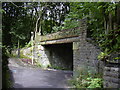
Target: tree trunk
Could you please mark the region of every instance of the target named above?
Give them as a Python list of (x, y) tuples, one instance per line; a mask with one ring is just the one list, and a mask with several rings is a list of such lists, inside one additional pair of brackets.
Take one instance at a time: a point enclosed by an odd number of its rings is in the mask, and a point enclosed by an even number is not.
[(120, 1), (117, 6), (117, 12), (116, 10), (117, 18), (117, 27), (118, 25), (117, 29), (120, 29)]
[(112, 15), (113, 14), (109, 13), (109, 30), (108, 33), (111, 29), (112, 31)]

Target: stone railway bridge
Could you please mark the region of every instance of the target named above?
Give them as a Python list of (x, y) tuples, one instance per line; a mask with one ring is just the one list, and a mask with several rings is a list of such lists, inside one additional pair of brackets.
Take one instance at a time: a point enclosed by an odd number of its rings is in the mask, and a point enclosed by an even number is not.
[(86, 37), (87, 35), (87, 28), (86, 21), (85, 19), (80, 21), (80, 26), (75, 28), (70, 29), (62, 30), (58, 32), (50, 34), (44, 36), (40, 36), (38, 32), (36, 35), (35, 42), (35, 56), (36, 58), (43, 67), (51, 66), (56, 67), (58, 67), (75, 71), (76, 70), (82, 67), (93, 68), (91, 69), (95, 71), (93, 72), (100, 72), (100, 68), (101, 68), (100, 64), (98, 63), (97, 56), (100, 52), (100, 49), (94, 44), (90, 42), (93, 40), (91, 40)]
[(98, 46), (94, 43), (94, 41), (89, 38), (87, 38), (87, 28), (86, 21), (87, 20), (84, 19), (80, 20), (80, 26), (72, 29), (62, 30), (58, 32), (50, 34), (44, 36), (40, 36), (38, 32), (35, 37), (35, 41), (34, 56), (37, 61), (38, 59), (38, 61), (42, 67), (52, 67), (64, 69), (76, 71), (79, 70), (84, 70), (88, 69), (92, 71), (94, 73), (99, 73), (103, 74), (104, 82), (104, 87), (114, 87), (112, 88), (120, 87), (120, 72), (120, 68), (110, 67), (105, 66), (105, 64), (101, 61), (97, 60), (97, 57), (98, 55), (101, 51)]

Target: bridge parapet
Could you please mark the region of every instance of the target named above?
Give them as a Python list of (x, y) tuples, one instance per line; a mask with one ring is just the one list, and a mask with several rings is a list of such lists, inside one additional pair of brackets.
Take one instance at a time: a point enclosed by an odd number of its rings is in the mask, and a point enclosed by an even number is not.
[(74, 37), (78, 37), (80, 33), (80, 28), (78, 27), (74, 27), (76, 28), (62, 30), (55, 33), (50, 34), (42, 36), (39, 36), (38, 32), (37, 35), (39, 39), (39, 41), (47, 41), (60, 39)]
[(78, 27), (73, 28), (69, 29), (66, 29), (59, 31), (58, 32), (46, 35), (40, 36), (38, 32), (36, 35), (36, 39), (35, 40), (39, 42), (43, 42), (57, 40), (65, 39), (70, 38), (68, 39), (78, 37), (80, 36), (80, 38), (85, 38), (86, 36), (86, 20), (82, 20), (84, 19), (80, 20), (80, 26)]

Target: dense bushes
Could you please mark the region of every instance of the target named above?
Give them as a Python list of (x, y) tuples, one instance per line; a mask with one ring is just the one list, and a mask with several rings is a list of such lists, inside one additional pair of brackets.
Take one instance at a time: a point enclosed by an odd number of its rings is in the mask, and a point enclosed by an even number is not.
[(73, 76), (74, 77), (70, 80), (69, 81), (70, 85), (74, 88), (103, 88), (103, 81), (101, 75), (99, 74), (94, 73), (94, 74), (90, 72), (84, 71), (77, 71), (77, 75)]

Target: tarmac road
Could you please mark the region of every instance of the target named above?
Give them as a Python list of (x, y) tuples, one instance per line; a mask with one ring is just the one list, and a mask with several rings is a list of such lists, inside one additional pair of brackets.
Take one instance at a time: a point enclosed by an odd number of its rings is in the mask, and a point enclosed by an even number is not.
[(61, 88), (68, 89), (69, 85), (68, 87), (67, 80), (71, 78), (72, 74), (72, 71), (56, 70), (46, 70), (39, 68), (35, 68), (25, 67), (15, 66), (11, 63), (10, 65), (9, 63), (9, 69), (10, 69), (13, 82), (13, 87), (16, 88)]

